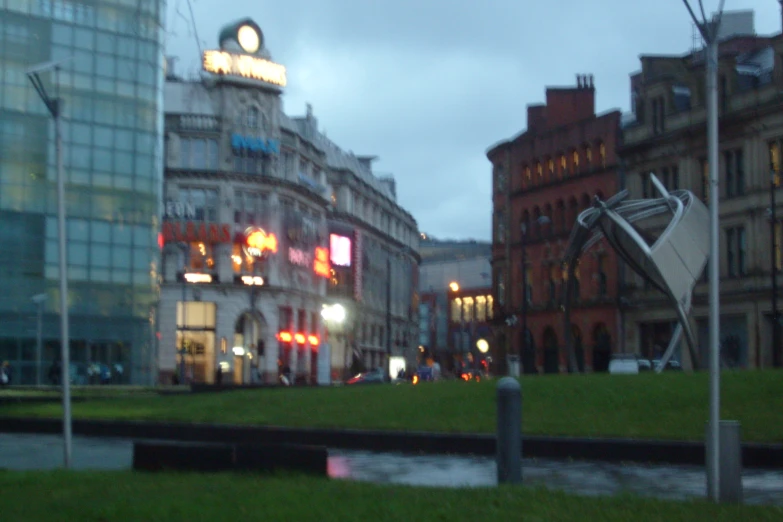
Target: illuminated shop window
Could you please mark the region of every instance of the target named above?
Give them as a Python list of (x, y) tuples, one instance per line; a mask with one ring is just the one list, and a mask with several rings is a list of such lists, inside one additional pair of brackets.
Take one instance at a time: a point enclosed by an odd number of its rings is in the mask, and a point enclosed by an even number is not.
[(461, 319), (462, 305), (462, 301), (459, 297), (452, 300), (451, 311), (451, 320), (454, 322), (459, 322)]

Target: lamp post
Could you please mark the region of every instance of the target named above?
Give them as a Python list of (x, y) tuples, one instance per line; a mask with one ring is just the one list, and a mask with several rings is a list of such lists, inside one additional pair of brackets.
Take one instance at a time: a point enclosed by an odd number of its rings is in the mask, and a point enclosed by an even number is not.
[(779, 183), (778, 179), (779, 173), (773, 170), (770, 177), (770, 221), (771, 247), (771, 281), (772, 291), (771, 295), (772, 315), (772, 345), (773, 363), (774, 367), (780, 367), (783, 363), (781, 360), (780, 343), (780, 334), (777, 297), (778, 288), (777, 281), (777, 260), (779, 246), (777, 240), (776, 200), (775, 195), (776, 189)]
[[(522, 318), (522, 345), (520, 348), (521, 353), (516, 356), (524, 356), (528, 341), (527, 317), (528, 309), (528, 295), (527, 268), (526, 270), (527, 258), (526, 250), (527, 242), (527, 223), (520, 223), (521, 243), (522, 296), (521, 312)], [(549, 216), (539, 216), (534, 222), (539, 226), (551, 223)]]
[(181, 344), (179, 352), (180, 356), (179, 369), (179, 373), (180, 385), (185, 383), (186, 366), (185, 362), (186, 348), (185, 334), (187, 326), (186, 321), (186, 288), (187, 282), (185, 276), (187, 269), (187, 256), (189, 252), (189, 244), (183, 242), (177, 243), (177, 245), (183, 253), (182, 274), (182, 319)]
[(42, 293), (43, 294), (36, 294), (31, 298), (32, 302), (36, 304), (37, 310), (36, 348), (36, 386), (41, 386), (41, 370), (42, 348), (42, 324), (44, 303), (47, 299), (47, 295)]
[(724, 2), (720, 0), (718, 11), (711, 21), (707, 20), (701, 0), (699, 2), (702, 20), (699, 20), (687, 0), (682, 0), (705, 41), (707, 113), (707, 140), (709, 175), (710, 252), (708, 269), (709, 281), (709, 371), (710, 375), (709, 438), (708, 445), (711, 449), (707, 457), (709, 496), (715, 502), (720, 501), (720, 372), (720, 356), (719, 345), (720, 323), (719, 270), (719, 186), (718, 176), (719, 146), (718, 121), (718, 88), (717, 84), (718, 64), (718, 38)]
[[(464, 308), (460, 300), (460, 323), (459, 334), (460, 332), (459, 341), (459, 352), (462, 353), (462, 347), (464, 339), (464, 332), (465, 328), (464, 317)], [(460, 290), (460, 286), (458, 282), (453, 281), (449, 283), (449, 289), (453, 294), (457, 294)], [(458, 350), (455, 342), (454, 352)]]
[[(60, 306), (61, 326), (61, 345), (63, 424), (64, 452), (64, 468), (70, 468), (71, 463), (72, 435), (71, 414), (69, 332), (67, 266), (66, 249), (66, 218), (61, 119), (62, 115), (63, 101), (59, 95), (59, 70), (65, 60), (57, 62), (48, 62), (34, 66), (27, 71), (27, 75), (54, 120), (57, 173), (58, 240)], [(50, 97), (39, 74), (54, 70), (55, 76), (55, 97)]]

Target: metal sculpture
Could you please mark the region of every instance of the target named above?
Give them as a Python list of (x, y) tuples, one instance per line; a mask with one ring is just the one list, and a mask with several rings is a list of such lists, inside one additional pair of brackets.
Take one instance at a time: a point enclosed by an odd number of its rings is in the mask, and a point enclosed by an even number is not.
[[(677, 313), (678, 323), (667, 348), (655, 371), (660, 372), (664, 369), (684, 333), (694, 365), (697, 360), (695, 337), (688, 319), (691, 306), (693, 289), (709, 258), (709, 215), (706, 206), (688, 190), (668, 191), (653, 173), (649, 178), (661, 197), (652, 199), (626, 200), (629, 191), (624, 190), (605, 201), (596, 196), (592, 207), (580, 213), (573, 228), (564, 259), (568, 272), (564, 302), (565, 335), (570, 369), (577, 372), (577, 367), (571, 331), (570, 310), (575, 268), (580, 255), (604, 237), (617, 253), (633, 270), (666, 295)], [(655, 234), (656, 224), (652, 219), (668, 214), (672, 217), (660, 235)]]

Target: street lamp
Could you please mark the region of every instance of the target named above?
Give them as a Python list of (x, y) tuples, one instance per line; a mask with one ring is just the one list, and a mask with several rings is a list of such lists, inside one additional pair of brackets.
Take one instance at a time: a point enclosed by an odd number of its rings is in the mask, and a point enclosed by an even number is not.
[(36, 386), (41, 386), (41, 370), (42, 348), (42, 321), (44, 304), (47, 299), (47, 294), (35, 294), (31, 299), (32, 302), (36, 304), (37, 310), (36, 350)]
[[(527, 224), (523, 221), (520, 225), (521, 241), (521, 259), (522, 281), (522, 340), (521, 353), (516, 356), (524, 355), (527, 348), (528, 336), (527, 322), (528, 300), (527, 263), (526, 247), (527, 245)], [(535, 219), (534, 223), (539, 226), (551, 223), (551, 219), (547, 216), (540, 216)]]
[(449, 285), (450, 290), (455, 293), (459, 291), (460, 287), (458, 283), (456, 282), (451, 282)]
[[(63, 104), (63, 100), (59, 97), (59, 70), (64, 60), (57, 62), (48, 62), (37, 65), (27, 70), (27, 75), (54, 120), (57, 173), (58, 240), (61, 334), (61, 346), (63, 421), (64, 455), (64, 468), (69, 468), (71, 464), (72, 433), (71, 418), (69, 333), (67, 267), (66, 254), (66, 219), (61, 120)], [(39, 74), (54, 70), (55, 76), (55, 97), (49, 96)]]
[(186, 318), (186, 288), (187, 282), (185, 276), (187, 269), (188, 260), (187, 257), (190, 251), (190, 244), (183, 242), (177, 243), (177, 245), (183, 254), (182, 293), (182, 322), (180, 355), (179, 376), (180, 384), (185, 384), (185, 375), (186, 369), (185, 364), (186, 346), (185, 333), (187, 329)]
[(707, 137), (709, 176), (710, 249), (708, 270), (709, 280), (709, 349), (710, 396), (709, 419), (711, 449), (707, 459), (707, 468), (709, 495), (715, 503), (720, 501), (720, 447), (720, 360), (719, 342), (720, 328), (719, 263), (719, 188), (718, 171), (719, 153), (718, 112), (718, 88), (717, 84), (719, 32), (724, 4), (724, 0), (720, 0), (717, 12), (711, 21), (708, 21), (701, 0), (699, 2), (702, 19), (698, 19), (688, 0), (682, 0), (705, 41)]

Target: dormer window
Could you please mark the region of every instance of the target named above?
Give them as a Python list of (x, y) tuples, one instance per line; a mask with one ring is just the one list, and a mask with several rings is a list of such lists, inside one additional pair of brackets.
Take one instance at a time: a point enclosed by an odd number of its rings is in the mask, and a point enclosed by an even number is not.
[(259, 121), (259, 113), (258, 108), (252, 107), (247, 110), (247, 127), (253, 129), (258, 127)]

